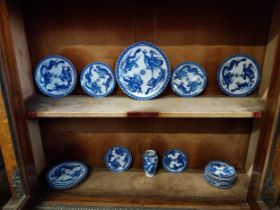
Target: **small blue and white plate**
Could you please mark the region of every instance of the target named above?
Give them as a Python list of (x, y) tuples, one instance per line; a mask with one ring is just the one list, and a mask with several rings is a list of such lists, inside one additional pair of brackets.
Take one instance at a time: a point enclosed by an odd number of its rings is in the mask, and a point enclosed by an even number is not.
[(128, 170), (132, 162), (132, 156), (129, 150), (124, 147), (119, 146), (115, 146), (111, 148), (110, 148), (105, 155), (104, 160), (106, 167), (113, 172), (118, 173)]
[(52, 97), (57, 98), (65, 96), (71, 93), (74, 89), (76, 84), (77, 76), (76, 71), (71, 61), (66, 58), (59, 55), (52, 55), (44, 58), (39, 62), (35, 69), (35, 73), (34, 75), (36, 84), (40, 91), (46, 95)]
[(234, 167), (224, 162), (220, 161), (210, 161), (206, 166), (206, 170), (209, 177), (213, 176), (214, 179), (231, 180), (235, 178), (236, 176), (236, 171)]
[(123, 92), (129, 96), (134, 99), (141, 100), (148, 100), (154, 98), (163, 92), (169, 82), (171, 74), (169, 61), (166, 56), (160, 48), (148, 42), (138, 42), (131, 45), (124, 50), (119, 57), (116, 66), (116, 78), (119, 85)]
[(163, 167), (168, 171), (170, 172), (177, 173), (184, 171), (187, 167), (188, 161), (188, 159), (185, 153), (178, 149), (168, 149), (164, 154), (162, 160)]
[(178, 95), (182, 97), (193, 97), (199, 95), (205, 88), (207, 83), (207, 79), (205, 71), (202, 66), (196, 63), (192, 62), (184, 62), (176, 67), (172, 75), (171, 80), (171, 86), (174, 92)]
[(80, 77), (80, 82), (81, 86), (86, 93), (91, 96), (96, 97), (103, 97), (107, 96), (113, 92), (116, 83), (113, 72), (112, 71), (109, 66), (103, 63), (99, 62), (94, 62), (92, 63), (87, 65), (83, 70)]
[(55, 189), (68, 189), (76, 186), (82, 182), (86, 177), (88, 173), (88, 167), (84, 163), (77, 161), (67, 161), (69, 162), (64, 162), (57, 165), (53, 167), (47, 172), (46, 179), (49, 186)]
[(255, 59), (247, 55), (235, 55), (227, 59), (226, 59), (219, 69), (217, 75), (218, 84), (223, 93), (230, 96), (246, 96), (250, 94), (255, 91), (258, 86), (260, 82), (260, 68)]

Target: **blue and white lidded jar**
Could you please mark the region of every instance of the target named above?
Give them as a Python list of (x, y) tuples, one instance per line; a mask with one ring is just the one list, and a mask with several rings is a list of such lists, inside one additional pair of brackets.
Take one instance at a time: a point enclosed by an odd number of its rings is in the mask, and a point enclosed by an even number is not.
[(158, 161), (158, 156), (156, 152), (157, 151), (151, 150), (147, 150), (146, 152), (145, 150), (144, 157), (144, 171), (146, 176), (149, 177), (153, 177), (155, 174), (157, 169)]

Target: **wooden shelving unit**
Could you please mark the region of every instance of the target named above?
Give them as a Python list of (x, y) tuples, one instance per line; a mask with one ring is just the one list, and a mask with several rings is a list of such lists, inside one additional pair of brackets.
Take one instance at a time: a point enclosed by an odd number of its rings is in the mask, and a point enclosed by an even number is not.
[[(5, 165), (8, 169), (8, 178), (12, 191), (12, 204), (18, 207), (5, 207), (9, 209), (94, 209), (111, 207), (142, 208), (243, 209), (259, 210), (264, 205), (262, 195), (271, 149), (278, 120), (280, 89), (280, 21), (280, 0), (256, 1), (188, 1), (132, 0), (113, 1), (87, 0), (73, 1), (61, 0), (54, 2), (46, 0), (12, 0), (0, 2), (0, 43), (1, 49), (0, 66), (1, 80), (9, 123), (3, 118), (12, 133), (4, 157), (11, 160)], [(137, 41), (149, 41), (159, 46), (166, 54), (173, 68), (178, 64), (188, 60), (197, 62), (206, 69), (208, 85), (202, 95), (194, 98), (180, 98), (168, 87), (161, 96), (149, 101), (138, 101), (130, 99), (117, 87), (110, 97), (99, 99), (91, 98), (84, 93), (78, 83), (72, 94), (60, 99), (54, 99), (43, 96), (35, 87), (33, 72), (38, 61), (45, 56), (52, 54), (63, 55), (72, 61), (79, 76), (83, 68), (92, 61), (101, 61), (113, 68), (120, 53), (130, 44)], [(225, 58), (238, 53), (248, 54), (256, 59), (261, 67), (262, 76), (259, 88), (249, 97), (234, 98), (223, 95), (217, 84), (217, 70)], [(74, 159), (86, 162), (92, 170), (88, 178), (78, 187), (63, 191), (55, 191), (47, 187), (44, 179), (45, 171), (53, 164), (61, 161)], [(180, 174), (166, 173), (160, 165), (158, 174), (153, 178), (149, 179), (145, 177), (142, 170), (143, 154), (146, 149), (155, 149), (160, 156), (169, 148), (179, 148), (187, 153), (189, 160), (188, 170)], [(232, 189), (223, 190), (214, 188), (205, 183), (203, 176), (203, 170), (207, 162), (214, 159), (223, 160), (232, 164), (238, 171), (238, 181)], [(104, 163), (104, 154), (111, 146), (120, 145), (127, 147), (133, 155), (133, 164), (127, 172), (120, 174), (114, 174), (106, 170)]]
[(26, 103), (27, 111), (27, 115), (31, 117), (39, 117), (37, 118), (47, 117), (56, 118), (54, 117), (83, 118), (112, 118), (135, 117), (149, 117), (172, 118), (260, 118), (264, 107), (264, 100), (259, 97), (238, 98), (222, 97), (204, 97), (190, 98), (188, 99), (175, 96), (167, 96), (148, 101), (141, 101), (133, 100), (125, 96), (113, 96), (100, 99), (96, 99), (86, 96), (69, 96), (61, 99), (57, 99), (41, 96), (37, 96), (29, 99)]

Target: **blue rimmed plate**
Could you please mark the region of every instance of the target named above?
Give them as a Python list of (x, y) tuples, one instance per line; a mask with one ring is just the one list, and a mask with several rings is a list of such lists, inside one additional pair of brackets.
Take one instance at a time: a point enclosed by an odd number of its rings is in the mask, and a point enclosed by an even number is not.
[(215, 179), (226, 180), (231, 180), (235, 178), (236, 176), (236, 171), (234, 167), (224, 162), (220, 161), (210, 161), (206, 166), (206, 168), (205, 169), (208, 175), (208, 176), (212, 177), (211, 176)]
[(91, 96), (96, 97), (104, 97), (109, 95), (114, 89), (116, 83), (113, 72), (112, 71), (109, 66), (103, 63), (99, 62), (94, 62), (92, 63), (87, 65), (83, 70), (80, 77), (80, 82), (81, 86), (86, 93)]
[(83, 163), (79, 161), (68, 161), (56, 165), (49, 170), (46, 175), (46, 179), (49, 186), (55, 189), (68, 189), (78, 185), (79, 184), (85, 179), (88, 173), (88, 167)]
[(171, 86), (174, 92), (178, 95), (182, 97), (193, 97), (199, 95), (205, 88), (207, 83), (207, 79), (205, 71), (202, 66), (196, 63), (192, 62), (184, 62), (176, 67), (172, 74), (171, 81)]
[(116, 78), (119, 85), (123, 92), (129, 96), (134, 99), (141, 100), (146, 100), (154, 98), (163, 92), (169, 82), (171, 73), (170, 69), (170, 65), (168, 60), (166, 56), (160, 48), (148, 42), (138, 42), (131, 45), (124, 50), (119, 57), (116, 66)]
[(168, 171), (170, 172), (177, 173), (184, 171), (187, 167), (188, 161), (188, 159), (185, 153), (178, 149), (168, 149), (164, 154), (162, 160), (163, 167)]
[(120, 146), (115, 146), (111, 148), (110, 148), (105, 155), (104, 160), (106, 167), (113, 172), (118, 173), (128, 170), (132, 162), (132, 156), (129, 150), (124, 147)]
[(217, 73), (218, 84), (223, 93), (230, 96), (246, 96), (250, 94), (255, 91), (258, 86), (260, 82), (260, 68), (255, 59), (247, 55), (235, 55), (223, 61), (224, 62), (220, 67)]
[(46, 95), (52, 97), (57, 98), (65, 96), (71, 93), (74, 89), (76, 84), (77, 76), (76, 71), (71, 61), (66, 58), (59, 55), (52, 55), (44, 58), (39, 62), (35, 69), (34, 75), (36, 84), (40, 91)]

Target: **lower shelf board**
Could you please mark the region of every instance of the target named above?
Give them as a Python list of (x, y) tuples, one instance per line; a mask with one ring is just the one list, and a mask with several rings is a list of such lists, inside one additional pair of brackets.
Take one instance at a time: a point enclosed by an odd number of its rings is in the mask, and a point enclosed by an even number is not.
[(211, 186), (205, 182), (202, 172), (187, 172), (175, 174), (160, 170), (152, 179), (145, 176), (143, 171), (139, 169), (130, 169), (129, 171), (118, 174), (110, 172), (106, 169), (95, 169), (94, 167), (91, 171), (87, 179), (77, 187), (67, 190), (58, 191), (58, 190), (47, 189), (42, 196), (46, 199), (55, 199), (53, 200), (67, 199), (71, 200), (73, 199), (82, 200), (85, 198), (95, 197), (110, 198), (123, 198), (137, 200), (148, 198), (158, 200), (189, 200), (218, 200), (241, 201), (245, 201), (246, 199), (249, 182), (249, 177), (244, 173), (238, 173), (238, 177), (236, 185), (229, 189), (218, 189)]
[(207, 96), (203, 97), (185, 98), (174, 96), (169, 96), (159, 97), (155, 99), (146, 101), (137, 101), (125, 96), (111, 96), (99, 99), (95, 99), (91, 97), (80, 95), (73, 95), (62, 98), (54, 99), (49, 97), (39, 96), (35, 96), (26, 101), (27, 113), (27, 117), (49, 117), (53, 118), (60, 117), (70, 117), (87, 118), (91, 117), (104, 118), (132, 118), (156, 117), (165, 118), (259, 118), (264, 108), (264, 100), (259, 97), (209, 97)]

